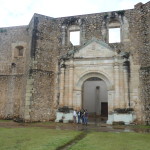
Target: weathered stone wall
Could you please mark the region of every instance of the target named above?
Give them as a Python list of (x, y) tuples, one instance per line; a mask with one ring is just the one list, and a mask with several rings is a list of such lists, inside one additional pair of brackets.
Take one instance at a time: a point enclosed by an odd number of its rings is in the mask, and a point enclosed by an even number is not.
[(31, 121), (48, 121), (52, 119), (53, 110), (55, 109), (54, 102), (53, 103), (54, 97), (54, 93), (53, 89), (54, 89), (52, 85), (54, 85), (53, 75), (49, 72), (44, 71), (40, 70), (36, 70), (32, 73), (33, 83), (33, 89), (34, 91), (32, 95), (31, 104), (31, 111), (30, 113), (31, 117)]
[[(149, 30), (150, 18), (149, 8), (150, 3), (148, 1), (147, 5), (139, 4), (134, 7), (136, 9), (92, 14), (59, 18), (53, 18), (41, 15), (35, 14), (28, 26), (5, 28), (0, 28), (0, 85), (1, 83), (0, 91), (1, 95), (0, 102), (0, 117), (5, 118), (9, 115), (12, 117), (17, 116), (27, 121), (46, 121), (54, 119), (59, 100), (59, 78), (58, 78), (60, 71), (59, 61), (60, 57), (69, 51), (81, 47), (79, 46), (73, 46), (69, 39), (69, 32), (73, 30), (80, 30), (81, 39), (80, 40), (81, 46), (94, 37), (107, 43), (116, 53), (129, 52), (130, 54), (129, 75), (128, 83), (129, 81), (129, 96), (130, 102), (129, 106), (134, 108), (139, 114), (139, 118), (143, 118), (143, 113), (149, 114), (145, 107), (149, 102), (149, 97), (145, 89), (150, 89), (146, 83), (149, 82), (149, 77), (147, 74), (147, 69), (150, 64), (149, 42), (150, 38)], [(121, 30), (121, 43), (115, 43), (109, 44), (108, 39), (108, 30), (110, 25), (113, 26), (120, 26)], [(17, 45), (21, 45), (25, 48), (24, 51), (23, 57), (15, 57), (15, 50)], [(145, 109), (142, 109), (141, 105), (142, 103)]]
[(137, 15), (134, 18), (137, 23), (135, 25), (135, 30), (138, 32), (135, 34), (137, 41), (134, 45), (138, 54), (139, 61), (140, 67), (141, 65), (139, 73), (140, 75), (140, 99), (142, 102), (143, 108), (142, 106), (143, 115), (143, 119), (145, 122), (145, 124), (149, 124), (150, 126), (150, 31), (150, 15), (149, 10), (150, 6), (150, 2), (147, 3), (143, 5), (140, 3), (135, 6), (135, 11)]
[[(69, 43), (69, 31), (70, 27), (76, 28), (79, 27), (80, 29), (81, 40), (80, 41), (81, 45), (85, 43), (92, 38), (95, 37), (107, 43), (108, 43), (108, 33), (109, 23), (115, 21), (121, 22), (120, 23), (121, 30), (122, 34), (121, 36), (122, 42), (120, 43), (109, 44), (117, 53), (124, 52), (130, 52), (131, 56), (130, 76), (129, 82), (130, 88), (130, 107), (134, 107), (134, 108), (138, 113), (138, 119), (142, 119), (141, 107), (141, 103), (139, 95), (139, 90), (136, 89), (139, 85), (139, 68), (141, 63), (139, 57), (139, 51), (136, 49), (139, 49), (139, 44), (140, 46), (144, 43), (139, 39), (134, 37), (141, 37), (141, 31), (139, 34), (141, 27), (136, 24), (137, 21), (140, 22), (139, 18), (137, 16), (137, 10), (125, 10), (127, 11), (122, 11), (101, 13), (95, 14), (76, 16), (60, 18), (52, 18), (40, 15), (35, 15), (36, 21), (36, 45), (34, 55), (35, 53), (33, 64), (36, 70), (49, 71), (53, 76), (49, 79), (53, 80), (53, 86), (52, 84), (48, 86), (51, 90), (51, 94), (53, 98), (49, 101), (53, 101), (53, 106), (58, 104), (55, 102), (58, 100), (56, 96), (57, 94), (57, 68), (58, 60), (59, 56), (64, 55), (68, 50), (75, 49), (71, 43)], [(45, 103), (49, 100), (45, 98)], [(38, 81), (34, 80), (35, 84)], [(32, 110), (34, 112), (34, 106)], [(42, 82), (47, 82), (46, 80)], [(40, 88), (40, 84), (38, 87)], [(45, 94), (48, 95), (49, 93)], [(37, 74), (38, 77), (38, 71)], [(42, 118), (39, 119), (42, 120)]]
[[(29, 50), (28, 41), (28, 37), (27, 26), (22, 26), (20, 27), (19, 27), (0, 28), (0, 79), (0, 107), (0, 118), (19, 118), (17, 117), (23, 118), (24, 96), (25, 98), (26, 72), (27, 58), (26, 56)], [(19, 57), (14, 56), (16, 48), (17, 45), (21, 45), (24, 47), (23, 56)]]
[(17, 118), (21, 116), (21, 108), (23, 104), (23, 98), (24, 88), (22, 82), (23, 81), (22, 76), (0, 76), (1, 83), (0, 94), (1, 95), (0, 102), (0, 111), (1, 109), (0, 116), (2, 118), (7, 118), (5, 119), (15, 118), (13, 117)]
[(56, 80), (57, 74), (56, 69), (58, 61), (59, 49), (58, 50), (59, 45), (58, 36), (60, 36), (58, 31), (58, 27), (54, 19), (40, 15), (35, 14), (33, 18), (34, 22), (33, 33), (33, 37), (31, 51), (31, 58), (32, 60), (30, 68), (30, 72), (27, 83), (26, 104), (26, 109), (29, 111), (26, 111), (25, 116), (25, 120), (32, 121), (48, 121), (52, 119), (54, 119), (54, 112), (56, 105), (55, 95), (55, 91), (57, 87)]
[[(145, 50), (144, 55), (145, 59), (143, 59), (143, 63), (142, 63), (144, 67), (140, 69), (142, 70), (146, 70), (144, 72), (142, 83), (143, 81), (143, 85), (141, 89), (142, 93), (141, 97), (143, 97), (142, 99), (144, 102), (145, 118), (145, 123), (149, 125), (150, 125), (150, 15), (149, 11), (150, 6), (150, 2), (145, 5), (144, 6), (145, 12), (144, 16), (145, 14), (145, 21), (144, 26), (145, 26), (144, 30), (147, 30), (145, 31), (143, 36), (145, 37), (144, 42), (145, 47), (144, 52)], [(143, 73), (141, 70), (141, 76)], [(143, 55), (142, 56), (143, 58)]]
[(143, 107), (142, 106), (143, 110), (143, 115), (144, 113), (143, 118), (143, 119), (145, 123), (145, 124), (150, 125), (150, 67), (142, 67), (140, 70), (140, 77), (141, 83), (140, 85), (141, 99)]
[[(69, 50), (74, 49), (73, 45), (69, 43), (69, 31), (68, 31), (71, 26), (79, 26), (81, 34), (81, 45), (94, 37), (108, 42), (108, 39), (103, 37), (109, 34), (103, 35), (101, 28), (107, 30), (107, 27), (103, 26), (104, 23), (108, 26), (110, 20), (113, 14), (114, 13), (102, 13), (100, 14), (96, 14), (77, 16), (68, 17), (60, 18), (52, 18), (36, 14), (35, 14), (33, 18), (34, 22), (34, 30), (33, 35), (34, 39), (32, 42), (31, 55), (32, 59), (30, 79), (32, 80), (32, 84), (26, 87), (31, 89), (27, 94), (28, 95), (26, 101), (27, 101), (28, 109), (26, 116), (28, 116), (28, 120), (36, 121), (49, 120), (54, 118), (55, 109), (57, 105), (59, 93), (58, 92), (58, 81), (57, 79), (59, 71), (58, 73), (59, 56), (63, 55)], [(124, 10), (123, 12), (115, 12), (115, 17), (119, 20), (120, 17), (123, 21)], [(40, 75), (42, 82), (39, 81)], [(102, 21), (105, 17), (105, 22)], [(54, 113), (49, 113), (53, 111)], [(122, 44), (117, 44), (120, 45)]]

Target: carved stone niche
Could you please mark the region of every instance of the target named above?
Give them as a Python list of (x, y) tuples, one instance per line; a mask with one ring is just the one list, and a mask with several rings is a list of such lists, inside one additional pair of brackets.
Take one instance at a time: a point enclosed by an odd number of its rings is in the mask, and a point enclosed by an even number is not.
[(25, 55), (26, 48), (27, 46), (25, 42), (19, 41), (21, 42), (12, 43), (12, 59), (17, 58), (23, 58)]

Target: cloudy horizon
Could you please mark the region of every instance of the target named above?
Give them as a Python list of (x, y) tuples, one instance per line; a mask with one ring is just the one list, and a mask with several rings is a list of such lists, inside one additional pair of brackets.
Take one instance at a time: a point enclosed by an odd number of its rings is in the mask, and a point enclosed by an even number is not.
[(0, 27), (6, 27), (13, 26), (28, 25), (34, 13), (38, 13), (39, 14), (56, 18), (57, 17), (62, 17), (78, 15), (87, 14), (97, 13), (104, 12), (121, 10), (128, 9), (133, 9), (136, 4), (140, 2), (144, 4), (150, 0), (113, 0), (112, 2), (109, 0), (78, 0), (74, 1), (66, 0), (38, 0), (10, 0), (0, 0), (0, 17), (1, 21), (0, 23)]

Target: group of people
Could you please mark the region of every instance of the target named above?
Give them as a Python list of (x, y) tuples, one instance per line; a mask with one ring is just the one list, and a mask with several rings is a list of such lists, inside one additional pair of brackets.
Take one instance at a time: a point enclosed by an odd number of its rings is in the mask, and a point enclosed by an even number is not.
[(83, 109), (81, 110), (76, 111), (78, 110), (74, 110), (73, 115), (74, 123), (78, 123), (78, 124), (82, 123), (83, 125), (87, 125), (88, 123), (88, 113), (86, 108), (85, 110)]

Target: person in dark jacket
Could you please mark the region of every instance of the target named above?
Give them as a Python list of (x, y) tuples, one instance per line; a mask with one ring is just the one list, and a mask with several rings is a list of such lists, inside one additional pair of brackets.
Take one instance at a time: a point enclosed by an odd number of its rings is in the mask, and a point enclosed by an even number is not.
[(83, 109), (82, 108), (81, 113), (82, 124), (85, 124), (85, 110)]
[(84, 124), (87, 125), (88, 123), (88, 115), (87, 108), (84, 113)]
[(81, 112), (80, 110), (77, 112), (78, 122), (76, 123), (80, 124), (81, 116)]

